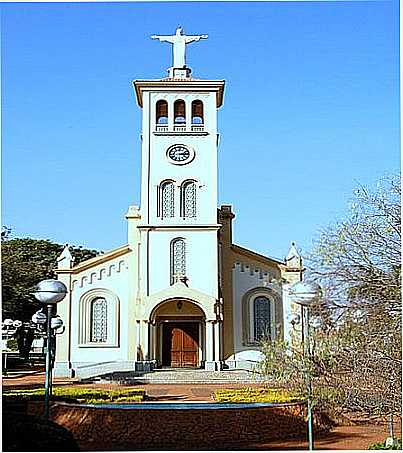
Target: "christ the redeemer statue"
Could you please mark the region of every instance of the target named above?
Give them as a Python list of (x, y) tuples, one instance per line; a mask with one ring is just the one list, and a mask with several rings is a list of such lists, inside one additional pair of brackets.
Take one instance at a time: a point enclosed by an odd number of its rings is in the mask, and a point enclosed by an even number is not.
[(208, 35), (203, 35), (189, 36), (183, 35), (183, 30), (181, 27), (177, 27), (175, 35), (168, 36), (164, 36), (156, 35), (151, 36), (152, 39), (157, 39), (162, 42), (163, 41), (173, 44), (173, 68), (183, 68), (186, 66), (185, 57), (186, 44), (189, 44), (193, 42), (208, 38)]

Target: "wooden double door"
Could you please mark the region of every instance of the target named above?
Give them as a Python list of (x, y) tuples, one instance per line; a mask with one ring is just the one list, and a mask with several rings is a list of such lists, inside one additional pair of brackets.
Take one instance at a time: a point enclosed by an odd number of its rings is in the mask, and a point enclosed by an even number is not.
[(168, 322), (162, 324), (163, 328), (162, 363), (164, 366), (179, 367), (198, 367), (199, 336), (199, 322)]

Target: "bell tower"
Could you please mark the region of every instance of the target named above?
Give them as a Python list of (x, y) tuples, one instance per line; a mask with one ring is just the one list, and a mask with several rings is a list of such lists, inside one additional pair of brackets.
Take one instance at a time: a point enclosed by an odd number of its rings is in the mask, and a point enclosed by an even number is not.
[(173, 63), (166, 78), (149, 80), (137, 80), (133, 82), (138, 105), (142, 108), (142, 123), (141, 220), (138, 225), (141, 248), (141, 278), (139, 291), (141, 299), (163, 290), (179, 281), (194, 289), (218, 299), (217, 229), (217, 154), (218, 139), (217, 124), (217, 111), (223, 102), (224, 80), (202, 80), (191, 77), (191, 68), (186, 66), (185, 55), (186, 45), (207, 38), (207, 35), (186, 36), (179, 27), (173, 36), (155, 36), (151, 37), (173, 45)]

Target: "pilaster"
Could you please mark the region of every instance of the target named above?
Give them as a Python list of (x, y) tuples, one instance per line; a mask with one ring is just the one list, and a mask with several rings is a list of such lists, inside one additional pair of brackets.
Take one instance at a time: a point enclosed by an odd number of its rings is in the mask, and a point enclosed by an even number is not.
[[(282, 276), (286, 282), (283, 285), (283, 308), (284, 330), (284, 340), (292, 344), (293, 342), (300, 343), (302, 336), (302, 314), (301, 307), (293, 302), (292, 301), (290, 295), (290, 289), (293, 284), (303, 281), (303, 274), (305, 270), (303, 266), (303, 260), (296, 247), (296, 243), (292, 242), (289, 253), (285, 259), (286, 266), (282, 271)], [(299, 324), (294, 322), (299, 316)]]
[(57, 279), (63, 283), (67, 289), (67, 293), (65, 297), (57, 306), (57, 313), (63, 321), (64, 327), (64, 332), (60, 334), (56, 335), (56, 354), (53, 374), (57, 377), (72, 377), (73, 373), (71, 366), (71, 337), (72, 333), (71, 318), (72, 289), (71, 278), (71, 269), (73, 266), (73, 258), (70, 253), (68, 245), (66, 245), (62, 253), (57, 260), (58, 264), (57, 275)]

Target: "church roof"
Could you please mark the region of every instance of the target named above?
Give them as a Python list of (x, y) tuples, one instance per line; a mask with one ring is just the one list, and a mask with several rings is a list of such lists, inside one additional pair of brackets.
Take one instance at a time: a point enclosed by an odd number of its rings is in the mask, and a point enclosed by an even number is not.
[(255, 259), (264, 263), (271, 263), (280, 264), (284, 265), (285, 264), (282, 260), (272, 257), (265, 256), (258, 253), (235, 244), (232, 244), (231, 247), (234, 252), (242, 255), (250, 257), (250, 258)]
[(225, 80), (209, 80), (189, 78), (168, 78), (170, 77), (162, 79), (134, 80), (133, 83), (136, 94), (137, 102), (140, 107), (143, 107), (142, 92), (148, 90), (163, 89), (166, 91), (186, 91), (190, 89), (193, 90), (210, 92), (216, 90), (217, 107), (221, 106), (223, 102), (223, 97)]
[(111, 260), (118, 257), (130, 252), (131, 250), (128, 244), (109, 251), (84, 261), (74, 266), (70, 269), (60, 269), (56, 270), (56, 273), (68, 272), (74, 274)]

